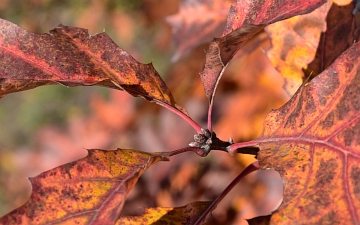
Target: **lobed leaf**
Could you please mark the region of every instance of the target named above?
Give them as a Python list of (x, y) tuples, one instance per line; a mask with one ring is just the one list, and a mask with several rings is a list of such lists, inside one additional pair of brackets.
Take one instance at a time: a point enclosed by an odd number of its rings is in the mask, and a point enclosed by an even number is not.
[(359, 224), (360, 220), (360, 97), (360, 43), (358, 42), (341, 55), (329, 68), (315, 78), (307, 85), (302, 86), (289, 102), (281, 108), (273, 111), (266, 118), (263, 133), (260, 138), (254, 141), (258, 143), (260, 150), (258, 154), (258, 158), (261, 168), (275, 168), (280, 174), (284, 182), (284, 199), (282, 204), (276, 212), (271, 217), (271, 224)]
[(241, 47), (245, 43), (258, 32), (269, 24), (294, 16), (311, 12), (312, 11), (327, 1), (326, 0), (306, 1), (290, 1), (292, 0), (270, 1), (261, 0), (253, 1), (244, 1), (238, 0), (236, 6), (231, 7), (227, 21), (227, 24), (221, 38), (215, 38), (210, 44), (209, 50), (206, 53), (206, 58), (204, 68), (200, 75), (210, 106), (209, 111), (209, 128), (211, 131), (211, 123), (210, 121), (213, 101), (217, 85), (225, 68), (236, 53)]
[(165, 225), (167, 224), (176, 225), (180, 225), (193, 224), (196, 220), (206, 209), (212, 202), (194, 202), (182, 207), (170, 208), (159, 207), (153, 208), (146, 208), (144, 214), (140, 216), (132, 216), (122, 217), (115, 223), (118, 225), (129, 225), (134, 224), (132, 225), (143, 224), (161, 224)]
[(120, 48), (104, 33), (97, 34), (93, 36), (89, 35), (87, 30), (79, 28), (60, 25), (59, 27), (52, 30), (47, 34), (38, 35), (25, 30), (18, 26), (8, 21), (0, 19), (0, 98), (9, 93), (26, 90), (40, 86), (59, 83), (68, 86), (84, 86), (99, 85), (126, 91), (134, 96), (140, 96), (148, 100), (168, 105), (181, 111), (182, 113), (187, 114), (183, 108), (177, 105), (169, 89), (151, 64), (142, 64), (138, 62), (126, 52)]
[(169, 159), (165, 154), (157, 153), (152, 154), (134, 150), (119, 149), (117, 150), (88, 150), (88, 156), (75, 162), (69, 163), (43, 173), (34, 178), (30, 178), (33, 190), (30, 199), (22, 206), (6, 215), (0, 219), (0, 224), (110, 224), (114, 224), (119, 217), (127, 195), (143, 172), (157, 162)]

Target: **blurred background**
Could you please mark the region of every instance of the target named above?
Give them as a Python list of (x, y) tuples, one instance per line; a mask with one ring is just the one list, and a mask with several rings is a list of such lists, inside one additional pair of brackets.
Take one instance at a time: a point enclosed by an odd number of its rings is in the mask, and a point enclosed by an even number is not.
[[(86, 149), (105, 149), (130, 148), (146, 151), (169, 151), (184, 147), (192, 140), (195, 132), (191, 127), (175, 115), (157, 105), (140, 98), (135, 98), (124, 92), (97, 87), (81, 87), (69, 88), (54, 85), (8, 95), (0, 100), (0, 217), (25, 203), (31, 192), (31, 185), (27, 178), (58, 166), (86, 156)], [(236, 0), (101, 0), (0, 0), (0, 18), (8, 20), (32, 32), (45, 33), (61, 24), (85, 28), (93, 35), (104, 31), (121, 47), (142, 63), (152, 63), (168, 85), (178, 103), (186, 108), (193, 119), (206, 128), (208, 103), (203, 90), (199, 75), (203, 67), (208, 41), (221, 36), (230, 4), (236, 4)], [(226, 70), (218, 88), (214, 108), (214, 130), (221, 139), (226, 140), (231, 137), (237, 142), (255, 139), (261, 134), (264, 119), (270, 111), (283, 105), (289, 98), (282, 88), (284, 80), (271, 64), (264, 53), (270, 46), (269, 37), (262, 31), (239, 51)], [(161, 162), (150, 168), (141, 178), (129, 196), (122, 215), (140, 215), (145, 207), (161, 206), (166, 207), (182, 206), (193, 201), (212, 200), (248, 165), (255, 161), (254, 156), (240, 155), (233, 157), (223, 152), (212, 152), (204, 159), (190, 152), (173, 157), (170, 162)], [(244, 219), (268, 214), (280, 204), (282, 199), (282, 183), (277, 172), (268, 170), (251, 174), (234, 188), (214, 212), (214, 224), (248, 224)]]

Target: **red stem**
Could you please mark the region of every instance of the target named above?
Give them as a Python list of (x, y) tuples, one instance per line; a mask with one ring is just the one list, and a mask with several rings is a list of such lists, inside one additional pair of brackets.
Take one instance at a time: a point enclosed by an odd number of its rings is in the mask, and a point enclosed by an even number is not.
[(213, 211), (217, 206), (220, 201), (235, 187), (238, 182), (239, 182), (246, 176), (250, 173), (259, 169), (260, 168), (259, 165), (258, 161), (255, 162), (251, 164), (247, 167), (230, 183), (225, 189), (211, 204), (198, 219), (195, 223), (194, 225), (199, 225), (203, 222), (202, 221), (206, 219), (207, 215)]
[(192, 151), (193, 152), (194, 152), (200, 156), (204, 157), (210, 152), (198, 147), (186, 147), (184, 148), (179, 149), (169, 152), (167, 152), (167, 153), (169, 157), (186, 152)]
[(207, 121), (208, 119), (207, 123), (208, 125), (208, 129), (211, 133), (212, 131), (212, 108), (213, 104), (211, 103), (209, 106), (208, 112), (208, 116)]
[(202, 133), (201, 129), (202, 127), (193, 120), (187, 115), (182, 112), (174, 107), (162, 102), (155, 100), (154, 100), (156, 103), (169, 110), (179, 116), (186, 121), (189, 125), (193, 127), (198, 134), (200, 134)]

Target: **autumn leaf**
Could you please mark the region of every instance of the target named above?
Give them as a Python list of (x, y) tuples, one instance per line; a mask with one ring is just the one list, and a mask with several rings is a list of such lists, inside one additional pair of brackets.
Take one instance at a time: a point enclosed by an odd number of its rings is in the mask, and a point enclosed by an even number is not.
[(219, 80), (224, 70), (228, 63), (243, 44), (245, 44), (248, 40), (265, 27), (265, 25), (244, 25), (239, 29), (221, 38), (216, 38), (210, 43), (209, 48), (206, 52), (206, 56), (204, 68), (200, 74), (201, 80), (204, 86), (205, 93), (211, 104), (214, 98), (215, 91)]
[(265, 29), (269, 35), (272, 41), (272, 48), (267, 53), (268, 56), (275, 68), (284, 76), (285, 80), (284, 88), (290, 97), (293, 95), (302, 83), (303, 79), (311, 75), (313, 77), (319, 74), (331, 64), (337, 57), (354, 43), (359, 37), (359, 32), (355, 22), (355, 18), (352, 13), (354, 9), (354, 4), (352, 0), (346, 5), (339, 1), (341, 5), (337, 5), (337, 1), (330, 1), (309, 14), (292, 18), (270, 25)]
[(126, 52), (120, 48), (104, 33), (97, 34), (93, 36), (89, 35), (87, 30), (79, 28), (60, 25), (59, 27), (52, 30), (47, 34), (38, 35), (25, 30), (18, 26), (5, 20), (0, 19), (0, 98), (9, 93), (26, 90), (44, 85), (55, 84), (62, 84), (68, 86), (85, 86), (98, 85), (126, 91), (134, 96), (140, 96), (150, 101), (154, 101), (160, 104), (175, 108), (182, 113), (187, 114), (183, 108), (176, 104), (174, 99), (169, 89), (151, 64), (142, 64), (138, 62)]
[(294, 16), (299, 15), (306, 14), (314, 10), (327, 1), (325, 0), (305, 1), (277, 0), (255, 0), (253, 1), (238, 1), (235, 6), (231, 7), (228, 18), (226, 28), (224, 29), (223, 36), (228, 34), (239, 28), (245, 24), (268, 24), (283, 20)]
[(181, 207), (171, 208), (158, 207), (154, 208), (146, 208), (142, 216), (132, 216), (122, 217), (115, 223), (118, 225), (126, 225), (149, 224), (171, 224), (176, 225), (191, 224), (195, 222), (198, 217), (202, 214), (211, 203), (212, 202), (193, 202)]
[(284, 182), (284, 196), (283, 203), (271, 218), (271, 224), (358, 224), (360, 212), (360, 120), (360, 60), (360, 43), (358, 42), (341, 55), (332, 65), (308, 84), (302, 86), (289, 102), (279, 109), (272, 111), (265, 120), (265, 127), (260, 138), (254, 141), (260, 148), (258, 158), (261, 169), (273, 168), (279, 172)]
[(208, 129), (211, 130), (211, 114), (213, 101), (217, 85), (225, 68), (236, 53), (241, 47), (245, 43), (258, 32), (263, 29), (266, 25), (297, 15), (309, 13), (327, 1), (326, 0), (306, 1), (291, 1), (287, 0), (277, 1), (269, 1), (265, 3), (259, 0), (257, 1), (238, 1), (236, 6), (231, 7), (227, 21), (227, 24), (221, 38), (215, 38), (210, 44), (209, 49), (206, 53), (206, 58), (204, 68), (200, 75), (205, 91), (205, 93), (209, 101), (208, 125)]
[(126, 196), (135, 184), (143, 172), (156, 162), (168, 160), (168, 157), (160, 153), (147, 153), (134, 150), (119, 149), (117, 150), (88, 150), (88, 156), (75, 162), (69, 163), (43, 173), (36, 177), (30, 179), (33, 190), (30, 199), (22, 206), (6, 215), (0, 219), (0, 224), (47, 224), (51, 223), (82, 224), (114, 224), (120, 215)]
[(326, 23), (325, 19), (328, 9), (328, 4), (325, 4), (308, 14), (290, 18), (289, 19), (272, 24), (265, 28), (271, 40), (272, 45), (271, 49), (267, 51), (267, 55), (274, 67), (281, 73), (285, 80), (283, 87), (289, 97), (293, 96), (296, 91), (303, 82), (304, 75), (303, 71), (314, 58), (319, 44), (321, 33), (326, 30)]
[(174, 61), (180, 58), (185, 54), (186, 54), (195, 47), (203, 43), (209, 42), (216, 36), (220, 36), (225, 26), (227, 16), (231, 5), (237, 2), (234, 0), (188, 0), (182, 2), (178, 13), (167, 17), (166, 20), (173, 28), (173, 37), (176, 47), (176, 51), (173, 57)]
[(355, 42), (359, 40), (360, 34), (359, 28), (356, 24), (356, 19), (352, 12), (355, 8), (354, 1), (348, 1), (348, 4), (344, 5), (342, 1), (334, 0), (328, 13), (326, 19), (327, 26), (327, 30), (321, 34), (320, 44), (317, 50), (316, 55), (314, 59), (308, 66), (306, 70), (307, 76), (311, 73), (312, 76), (316, 75), (320, 73), (330, 65), (340, 55), (347, 49)]

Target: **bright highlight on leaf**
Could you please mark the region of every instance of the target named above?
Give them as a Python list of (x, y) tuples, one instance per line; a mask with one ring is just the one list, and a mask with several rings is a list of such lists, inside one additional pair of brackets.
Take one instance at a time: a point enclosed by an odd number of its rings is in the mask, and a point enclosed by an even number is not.
[(160, 153), (147, 153), (135, 150), (119, 149), (117, 150), (88, 150), (88, 156), (84, 158), (74, 162), (66, 164), (41, 174), (36, 177), (30, 179), (33, 190), (30, 199), (21, 207), (0, 218), (0, 224), (53, 224), (57, 223), (64, 224), (114, 224), (120, 215), (126, 196), (135, 184), (142, 173), (152, 165), (160, 161), (166, 161), (169, 159)]

